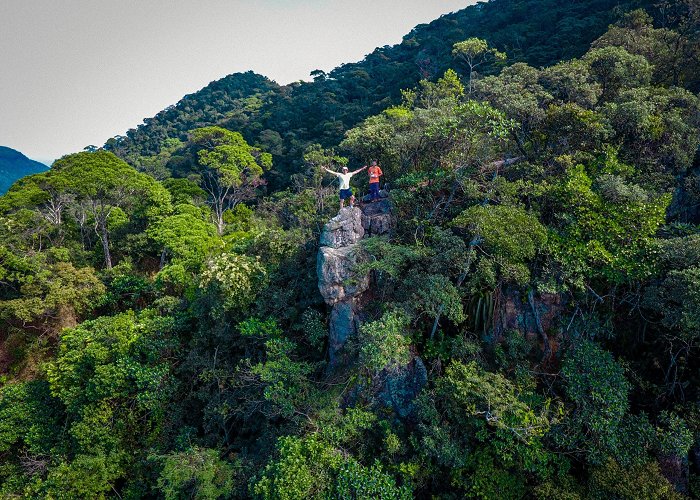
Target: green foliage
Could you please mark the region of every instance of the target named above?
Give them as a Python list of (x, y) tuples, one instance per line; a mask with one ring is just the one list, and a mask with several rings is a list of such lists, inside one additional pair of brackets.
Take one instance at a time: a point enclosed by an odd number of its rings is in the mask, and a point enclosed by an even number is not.
[(436, 82), (422, 81), (418, 91), (404, 93), (404, 101), (400, 106), (389, 108), (383, 114), (371, 117), (347, 133), (341, 147), (350, 150), (358, 157), (382, 157), (384, 170), (395, 177), (406, 169), (431, 172), (440, 171), (451, 172), (475, 161), (485, 161), (491, 158), (497, 145), (506, 137), (513, 125), (503, 114), (486, 103), (467, 99), (462, 96), (463, 89), (455, 72), (449, 71)]
[(572, 413), (556, 436), (564, 446), (576, 452), (585, 454), (587, 460), (594, 464), (603, 464), (609, 456), (626, 466), (643, 461), (647, 458), (647, 453), (654, 445), (655, 438), (652, 426), (644, 415), (637, 416), (629, 415), (629, 393), (631, 386), (624, 376), (622, 368), (614, 360), (611, 354), (603, 350), (595, 343), (588, 341), (581, 341), (566, 358), (562, 368), (567, 398), (573, 405)]
[(195, 182), (185, 178), (169, 178), (162, 182), (163, 186), (170, 192), (173, 204), (175, 205), (192, 204), (206, 199), (206, 192), (199, 187)]
[(191, 498), (199, 500), (215, 500), (222, 497), (228, 497), (234, 488), (235, 480), (235, 466), (219, 458), (219, 454), (216, 450), (194, 447), (185, 451), (172, 453), (158, 458), (162, 461), (163, 467), (158, 480), (158, 486), (165, 498), (171, 500), (186, 498)]
[[(696, 159), (700, 136), (698, 16), (690, 1), (663, 2), (654, 10), (623, 12), (652, 3), (646, 0), (518, 1), (492, 0), (415, 28), (398, 46), (379, 48), (362, 61), (283, 87), (251, 73), (227, 77), (190, 96), (105, 147), (63, 157), (52, 170), (18, 181), (0, 201), (0, 496), (4, 498), (235, 498), (249, 496), (272, 498), (675, 498), (675, 490), (697, 493), (697, 477), (687, 485), (677, 466), (695, 467), (692, 451), (700, 433), (698, 358), (700, 176)], [(359, 166), (374, 158), (381, 162), (390, 201), (364, 206), (365, 212), (391, 210), (391, 232), (361, 241), (368, 258), (353, 271), (369, 275), (370, 289), (354, 299), (347, 357), (332, 365), (326, 363), (328, 329), (336, 333), (338, 313), (322, 302), (316, 272), (319, 230), (335, 213), (335, 191), (321, 177), (319, 165)]]
[(407, 306), (413, 310), (416, 317), (423, 315), (433, 318), (438, 315), (442, 314), (453, 323), (458, 324), (462, 323), (466, 318), (462, 303), (462, 296), (456, 286), (445, 276), (441, 274), (426, 274), (420, 273), (406, 278), (404, 284), (410, 292), (410, 297)]
[(224, 212), (234, 208), (241, 202), (255, 197), (256, 189), (262, 182), (260, 178), (264, 170), (270, 170), (273, 156), (249, 145), (240, 133), (230, 131), (224, 128), (212, 126), (192, 130), (190, 141), (197, 152), (198, 171), (200, 186), (208, 194), (214, 213), (219, 235), (224, 233)]
[(463, 62), (468, 67), (469, 85), (470, 94), (472, 90), (472, 80), (474, 77), (474, 73), (477, 68), (483, 65), (494, 62), (502, 63), (507, 59), (506, 54), (488, 46), (488, 41), (476, 38), (470, 38), (453, 45), (452, 56)]
[(368, 467), (361, 465), (352, 457), (345, 456), (337, 449), (316, 436), (312, 435), (303, 439), (288, 437), (281, 438), (278, 444), (279, 460), (267, 465), (261, 478), (253, 487), (253, 492), (256, 497), (274, 499), (329, 498), (357, 498), (361, 499), (378, 498), (387, 499), (410, 498), (411, 494), (409, 488), (397, 486), (395, 479), (384, 471), (380, 462)]
[(250, 372), (253, 376), (258, 378), (263, 385), (263, 398), (273, 406), (268, 415), (275, 415), (280, 414), (288, 419), (305, 409), (315, 399), (314, 389), (310, 380), (310, 376), (315, 368), (312, 363), (293, 361), (292, 356), (296, 345), (288, 339), (278, 338), (271, 338), (265, 342), (265, 361), (251, 367)]
[(659, 420), (661, 425), (656, 427), (659, 452), (667, 456), (686, 456), (688, 452), (693, 444), (693, 435), (683, 419), (675, 414), (667, 412), (661, 412)]
[(515, 262), (525, 262), (534, 258), (537, 251), (546, 241), (546, 231), (536, 218), (523, 210), (515, 207), (497, 206), (476, 206), (468, 209), (455, 220), (455, 225), (467, 227), (474, 236), (483, 240), (486, 248), (499, 255), (507, 256)]
[(56, 359), (47, 364), (46, 371), (52, 395), (60, 401), (66, 412), (66, 429), (69, 453), (62, 463), (52, 470), (43, 486), (50, 495), (65, 491), (73, 495), (95, 497), (111, 489), (119, 478), (124, 476), (132, 465), (130, 457), (137, 453), (130, 445), (135, 437), (147, 441), (155, 435), (164, 416), (165, 404), (171, 394), (172, 383), (168, 361), (162, 355), (174, 347), (164, 334), (173, 328), (171, 320), (147, 311), (137, 317), (132, 313), (85, 322), (77, 328), (64, 330)]
[(583, 59), (589, 66), (591, 75), (601, 88), (602, 94), (601, 98), (605, 100), (613, 100), (624, 86), (644, 86), (650, 82), (652, 73), (652, 67), (644, 57), (631, 54), (622, 48), (610, 46), (591, 50)]
[(373, 271), (384, 273), (393, 278), (399, 277), (409, 264), (418, 260), (422, 254), (421, 249), (410, 246), (399, 245), (393, 244), (385, 239), (377, 238), (370, 238), (362, 241), (363, 248), (373, 257), (370, 261), (362, 265), (358, 272)]
[(589, 429), (594, 432), (603, 432), (622, 418), (628, 409), (628, 393), (631, 387), (624, 377), (621, 367), (615, 363), (611, 354), (603, 350), (593, 342), (584, 341), (575, 348), (562, 367), (562, 373), (566, 381), (567, 396), (576, 404), (576, 410), (581, 422), (586, 424)]
[(243, 309), (254, 301), (258, 292), (264, 285), (267, 278), (267, 272), (259, 260), (243, 255), (224, 253), (210, 260), (201, 275), (199, 287), (214, 295), (219, 304), (217, 308), (222, 311), (233, 309)]
[(612, 282), (620, 283), (647, 277), (654, 271), (653, 261), (644, 257), (649, 254), (653, 236), (662, 224), (670, 199), (670, 195), (654, 196), (637, 186), (628, 184), (618, 178), (603, 173), (597, 187), (582, 165), (568, 169), (564, 182), (553, 191), (556, 208), (568, 206), (568, 214), (561, 216), (557, 231), (550, 238), (550, 250), (561, 263), (564, 272), (562, 278), (577, 286), (581, 286), (581, 274), (573, 268), (585, 269), (583, 276), (601, 276)]
[[(71, 326), (90, 309), (93, 307), (105, 288), (91, 267), (75, 268), (71, 263), (42, 254), (20, 258), (10, 255), (5, 247), (0, 246), (0, 254), (5, 256), (0, 265), (0, 275), (4, 275), (3, 285), (14, 288), (18, 293), (10, 295), (5, 299), (0, 301), (0, 320), (4, 321), (8, 329), (13, 324), (33, 324), (38, 328), (52, 333), (64, 326)], [(60, 256), (59, 252), (54, 252), (54, 256)]]
[(650, 288), (647, 293), (645, 300), (647, 306), (656, 310), (661, 315), (663, 324), (670, 330), (678, 333), (683, 338), (689, 341), (696, 341), (700, 325), (700, 267), (695, 267), (670, 271), (661, 284)]
[[(545, 434), (550, 424), (547, 414), (549, 404), (545, 404), (539, 412), (534, 409), (522, 399), (516, 386), (500, 375), (479, 370), (475, 363), (465, 364), (454, 364), (448, 368), (445, 378), (440, 380), (438, 391), (442, 394), (451, 395), (446, 404), (448, 411), (456, 418), (474, 418), (494, 429), (496, 436), (512, 441), (518, 441), (527, 445), (533, 445)], [(459, 417), (459, 412), (465, 412), (464, 417)]]
[[(41, 473), (49, 463), (50, 455), (61, 451), (61, 441), (64, 435), (59, 430), (64, 416), (61, 406), (51, 394), (48, 384), (43, 380), (6, 385), (0, 389), (0, 454), (3, 458), (3, 467), (0, 471), (0, 477), (4, 484), (18, 483), (20, 488), (35, 474)], [(21, 451), (36, 461), (36, 470), (23, 470), (17, 467)], [(3, 494), (11, 494), (12, 490), (0, 488)]]
[(361, 365), (374, 373), (386, 368), (390, 369), (405, 365), (410, 359), (410, 339), (406, 335), (409, 321), (406, 316), (398, 312), (386, 312), (381, 319), (363, 324), (361, 328), (359, 343), (359, 361)]
[(656, 462), (651, 462), (644, 464), (635, 465), (629, 468), (624, 468), (614, 461), (610, 460), (603, 465), (594, 469), (591, 475), (590, 484), (590, 492), (596, 497), (627, 499), (638, 498), (659, 499), (680, 499), (684, 497), (677, 493), (667, 479), (662, 475)]
[[(424, 399), (422, 404), (421, 451), (440, 467), (446, 467), (451, 485), (468, 495), (480, 498), (491, 498), (500, 493), (515, 498), (524, 495), (527, 480), (526, 473), (535, 473), (542, 478), (551, 477), (560, 465), (555, 455), (545, 448), (543, 438), (549, 430), (556, 413), (550, 410), (550, 402), (536, 397), (499, 374), (485, 371), (473, 362), (465, 364), (455, 362), (446, 369), (445, 376), (438, 379), (429, 403)], [(475, 450), (468, 454), (467, 449)]]
[(162, 248), (165, 253), (171, 255), (174, 262), (179, 263), (190, 269), (197, 270), (203, 263), (208, 255), (221, 248), (222, 244), (216, 230), (216, 226), (204, 220), (184, 207), (191, 207), (186, 204), (183, 208), (175, 207), (176, 214), (160, 219), (148, 229), (147, 234)]
[[(520, 208), (496, 205), (498, 206), (474, 206), (467, 209), (454, 220), (453, 225), (467, 229), (473, 241), (482, 242), (488, 263), (481, 264), (482, 268), (487, 272), (489, 265), (494, 265), (500, 275), (507, 281), (523, 284), (527, 282), (530, 275), (526, 264), (534, 258), (537, 252), (541, 250), (547, 240), (547, 231), (537, 218)], [(483, 281), (492, 286), (496, 284), (487, 278)]]

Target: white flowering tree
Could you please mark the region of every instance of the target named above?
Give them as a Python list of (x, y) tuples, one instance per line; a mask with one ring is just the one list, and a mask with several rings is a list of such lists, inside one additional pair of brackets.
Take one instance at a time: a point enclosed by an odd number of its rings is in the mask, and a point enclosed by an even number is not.
[(209, 261), (208, 265), (201, 275), (200, 288), (207, 289), (217, 297), (215, 313), (221, 313), (231, 310), (241, 310), (249, 306), (254, 300), (267, 281), (267, 271), (259, 259), (233, 253), (225, 253)]

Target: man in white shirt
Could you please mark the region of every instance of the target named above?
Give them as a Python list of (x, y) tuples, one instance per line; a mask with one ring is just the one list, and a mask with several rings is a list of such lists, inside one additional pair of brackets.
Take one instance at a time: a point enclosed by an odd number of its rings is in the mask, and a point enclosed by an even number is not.
[(325, 167), (322, 167), (322, 169), (339, 178), (340, 209), (344, 208), (344, 200), (349, 200), (350, 207), (354, 207), (354, 198), (350, 184), (350, 179), (355, 175), (368, 168), (367, 166), (349, 173), (348, 167), (342, 167), (342, 172), (336, 172)]

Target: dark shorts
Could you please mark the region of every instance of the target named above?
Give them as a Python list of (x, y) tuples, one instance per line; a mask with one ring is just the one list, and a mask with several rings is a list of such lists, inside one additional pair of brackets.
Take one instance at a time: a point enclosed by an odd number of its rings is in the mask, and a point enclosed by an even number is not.
[(369, 186), (369, 191), (372, 198), (373, 199), (375, 199), (379, 197), (379, 184), (378, 182), (376, 183), (370, 183)]
[(341, 189), (340, 192), (340, 199), (343, 200), (348, 199), (353, 195), (352, 190), (353, 189)]

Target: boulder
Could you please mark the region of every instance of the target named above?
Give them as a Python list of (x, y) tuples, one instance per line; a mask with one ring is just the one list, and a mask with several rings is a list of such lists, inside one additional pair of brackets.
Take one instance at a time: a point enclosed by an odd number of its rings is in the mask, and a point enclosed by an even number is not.
[(387, 199), (383, 199), (378, 201), (368, 203), (363, 205), (361, 210), (363, 215), (368, 217), (385, 214), (391, 214), (391, 201)]
[(356, 276), (355, 268), (367, 258), (366, 254), (359, 245), (354, 244), (340, 248), (320, 247), (317, 259), (317, 270), (319, 291), (328, 305), (333, 305), (341, 301), (350, 299), (366, 291), (369, 287), (370, 282), (369, 273), (362, 276)]
[(391, 202), (387, 199), (381, 200), (363, 205), (362, 210), (362, 215), (361, 219), (363, 228), (365, 232), (365, 236), (377, 236), (390, 233), (394, 223), (391, 211)]
[(415, 400), (428, 381), (428, 374), (426, 366), (420, 357), (413, 355), (410, 361), (405, 365), (388, 367), (382, 370), (369, 379), (361, 378), (346, 394), (342, 403), (342, 407), (354, 407), (358, 405), (369, 405), (376, 409), (392, 412), (401, 419), (411, 419), (415, 414)]
[(401, 418), (408, 418), (413, 412), (415, 407), (414, 401), (428, 380), (428, 374), (425, 365), (419, 356), (414, 356), (409, 363), (401, 367), (384, 369), (375, 379), (375, 403), (391, 409)]
[(363, 238), (365, 230), (362, 226), (362, 213), (358, 207), (345, 207), (339, 211), (338, 215), (325, 224), (320, 240), (320, 245), (324, 247), (339, 248), (354, 244)]

